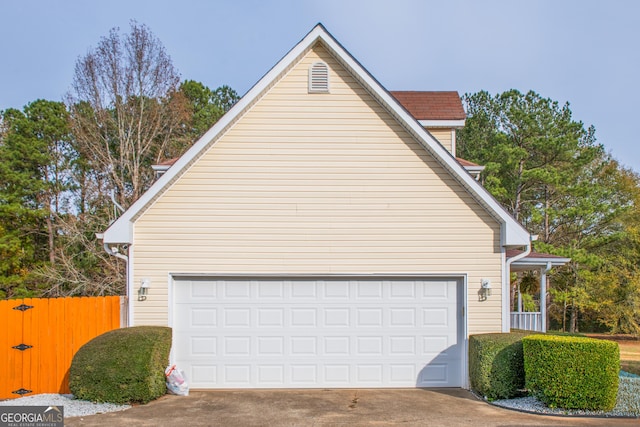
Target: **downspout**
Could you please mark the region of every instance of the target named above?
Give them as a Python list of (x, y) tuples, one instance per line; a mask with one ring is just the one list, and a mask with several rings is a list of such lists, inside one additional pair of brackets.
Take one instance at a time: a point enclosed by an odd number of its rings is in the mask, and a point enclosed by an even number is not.
[(118, 249), (114, 247), (110, 247), (108, 243), (104, 242), (104, 233), (96, 233), (96, 238), (103, 241), (103, 247), (106, 252), (110, 255), (114, 256), (125, 261), (125, 270), (126, 274), (125, 281), (126, 303), (129, 308), (127, 310), (124, 319), (121, 316), (121, 327), (126, 327), (130, 326), (131, 319), (131, 315), (129, 291), (129, 279), (130, 275), (129, 268), (129, 256), (120, 253)]
[(111, 200), (114, 204), (114, 206), (122, 212), (125, 212), (125, 209), (116, 201), (115, 196), (115, 190), (112, 189), (110, 195)]
[[(532, 250), (532, 242), (537, 240), (538, 236), (536, 235), (530, 235), (530, 239), (528, 244), (526, 245), (526, 249), (522, 253), (510, 258), (506, 259), (505, 265), (506, 281), (506, 288), (509, 292), (505, 295), (510, 295), (510, 284), (511, 264), (514, 262), (524, 258), (530, 254)], [(509, 320), (508, 327), (506, 332), (510, 331), (511, 325), (511, 306), (509, 303), (509, 309), (507, 314)]]

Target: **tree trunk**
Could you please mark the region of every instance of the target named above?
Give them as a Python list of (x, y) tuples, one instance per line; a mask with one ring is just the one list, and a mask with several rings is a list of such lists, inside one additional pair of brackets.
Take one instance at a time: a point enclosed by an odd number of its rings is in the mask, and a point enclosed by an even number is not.
[(574, 305), (571, 306), (570, 321), (570, 331), (571, 333), (575, 333), (579, 332), (578, 327), (578, 308)]
[(545, 185), (544, 192), (545, 201), (544, 218), (544, 241), (545, 243), (549, 243), (550, 234), (549, 225), (549, 211), (550, 207), (549, 196), (549, 189), (548, 185)]
[(524, 169), (524, 160), (521, 160), (518, 167), (518, 184), (516, 189), (514, 210), (513, 214), (516, 220), (519, 221), (520, 205), (521, 205), (522, 191), (523, 186), (522, 181), (522, 177)]
[(54, 232), (52, 219), (50, 214), (46, 217), (46, 222), (48, 237), (49, 260), (51, 265), (54, 265), (56, 260), (55, 257), (55, 249)]

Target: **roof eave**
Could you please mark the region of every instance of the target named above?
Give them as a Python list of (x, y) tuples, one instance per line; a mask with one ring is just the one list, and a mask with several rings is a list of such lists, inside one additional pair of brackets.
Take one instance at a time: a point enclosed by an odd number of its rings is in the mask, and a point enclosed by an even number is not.
[(463, 166), (464, 169), (470, 172), (480, 173), (485, 170), (485, 166), (481, 166), (480, 165), (476, 166)]
[(459, 129), (464, 127), (466, 121), (465, 119), (449, 120), (439, 120), (432, 119), (428, 120), (418, 120), (419, 124), (424, 127), (435, 128), (454, 128)]
[(511, 268), (514, 271), (521, 271), (537, 269), (545, 268), (549, 266), (554, 267), (558, 267), (563, 266), (570, 262), (572, 258), (561, 258), (557, 257), (549, 258), (530, 258), (526, 257), (516, 261), (511, 264)]

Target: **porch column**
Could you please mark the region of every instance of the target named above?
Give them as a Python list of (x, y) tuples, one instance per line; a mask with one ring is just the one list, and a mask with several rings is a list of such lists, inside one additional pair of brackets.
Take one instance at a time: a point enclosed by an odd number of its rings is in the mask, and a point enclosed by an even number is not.
[(546, 310), (547, 312), (546, 303), (547, 299), (546, 298), (547, 288), (546, 290), (547, 280), (547, 274), (551, 269), (551, 262), (547, 262), (546, 268), (541, 269), (540, 280), (540, 303), (541, 325), (541, 329), (543, 333), (547, 331), (547, 319)]

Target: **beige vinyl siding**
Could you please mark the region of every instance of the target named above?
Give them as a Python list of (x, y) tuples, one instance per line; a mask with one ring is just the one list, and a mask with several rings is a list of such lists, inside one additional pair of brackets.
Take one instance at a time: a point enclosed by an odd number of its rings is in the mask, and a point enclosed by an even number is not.
[[(143, 277), (153, 280), (146, 302), (134, 301), (134, 324), (168, 324), (168, 279), (173, 273), (245, 274), (249, 275), (274, 274), (465, 274), (468, 278), (469, 333), (501, 331), (501, 260), (499, 244), (500, 226), (462, 188), (323, 48), (317, 46), (253, 105), (235, 125), (138, 218), (134, 226), (133, 263), (135, 287)], [(307, 94), (308, 66), (319, 59), (329, 63), (331, 93)], [(486, 301), (477, 301), (481, 277), (492, 280), (494, 294)]]
[(429, 133), (442, 145), (450, 152), (452, 152), (452, 128), (426, 128)]

